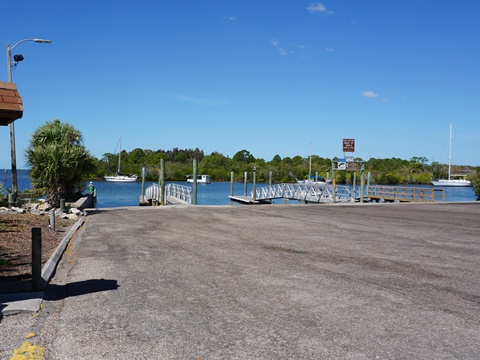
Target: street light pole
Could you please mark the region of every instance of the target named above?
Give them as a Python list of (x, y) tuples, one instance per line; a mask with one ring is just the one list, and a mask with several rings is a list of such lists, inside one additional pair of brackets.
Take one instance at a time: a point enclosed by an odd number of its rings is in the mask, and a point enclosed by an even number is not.
[[(12, 180), (12, 192), (14, 195), (16, 202), (18, 191), (17, 173), (16, 162), (15, 137), (14, 121), (10, 123), (10, 132), (11, 154)], [(12, 73), (11, 54), (12, 50), (22, 42), (31, 41), (38, 43), (50, 43), (53, 41), (49, 40), (36, 38), (34, 39), (25, 39), (21, 40), (11, 47), (8, 43), (6, 48), (7, 58), (7, 66), (8, 82), (12, 82)]]

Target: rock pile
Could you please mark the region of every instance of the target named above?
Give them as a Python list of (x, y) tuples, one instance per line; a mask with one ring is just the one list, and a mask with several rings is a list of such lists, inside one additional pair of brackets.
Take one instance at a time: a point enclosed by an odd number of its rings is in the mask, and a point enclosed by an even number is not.
[(45, 202), (41, 203), (35, 203), (30, 203), (24, 204), (20, 207), (16, 207), (12, 206), (11, 208), (4, 207), (0, 207), (0, 214), (5, 213), (19, 213), (21, 214), (26, 213), (30, 213), (36, 215), (49, 215), (51, 211), (55, 211), (55, 216), (61, 219), (73, 219), (75, 220), (82, 216), (86, 216), (86, 213), (76, 208), (71, 208), (63, 210), (57, 209), (52, 208), (49, 204)]

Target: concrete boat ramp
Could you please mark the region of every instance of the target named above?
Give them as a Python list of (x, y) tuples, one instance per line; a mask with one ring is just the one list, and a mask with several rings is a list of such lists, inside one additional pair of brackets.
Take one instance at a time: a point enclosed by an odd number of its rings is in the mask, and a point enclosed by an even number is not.
[(100, 211), (87, 217), (87, 222), (73, 240), (46, 294), (42, 309), (36, 317), (24, 314), (2, 318), (0, 325), (2, 336), (0, 358), (10, 358), (12, 351), (6, 344), (22, 345), (28, 332), (36, 334), (28, 341), (43, 348), (47, 359), (404, 359), (477, 359), (480, 352), (480, 203), (414, 203), (408, 204), (357, 204), (314, 206), (295, 205), (257, 206), (187, 206), (141, 207)]

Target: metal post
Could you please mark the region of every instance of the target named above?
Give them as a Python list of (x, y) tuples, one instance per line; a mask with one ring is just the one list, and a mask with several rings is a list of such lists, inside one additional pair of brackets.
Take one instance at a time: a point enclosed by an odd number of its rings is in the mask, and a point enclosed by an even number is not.
[(233, 196), (234, 194), (234, 171), (231, 171), (231, 175), (230, 188), (230, 196)]
[(353, 201), (355, 201), (356, 195), (356, 171), (354, 171), (353, 176), (352, 193), (353, 191)]
[(166, 200), (165, 191), (165, 168), (164, 159), (161, 159), (160, 166), (160, 180), (161, 194), (160, 205), (166, 205), (165, 198)]
[(52, 209), (50, 212), (50, 219), (49, 217), (50, 223), (50, 229), (51, 231), (55, 231), (55, 210)]
[(141, 196), (141, 203), (144, 204), (145, 202), (145, 196), (144, 198), (145, 192), (145, 169), (143, 166), (142, 171), (142, 179)]
[(370, 187), (371, 181), (371, 172), (368, 172), (367, 177), (367, 193), (366, 195), (368, 199), (369, 196)]
[[(12, 182), (12, 193), (14, 197), (14, 201), (16, 202), (17, 195), (18, 193), (18, 189), (16, 161), (15, 138), (15, 134), (14, 121), (10, 123), (10, 134), (11, 156)], [(9, 44), (7, 44), (6, 53), (7, 51), (7, 60), (8, 82), (12, 82), (11, 61), (11, 48)]]
[(244, 196), (247, 196), (247, 182), (248, 174), (245, 170), (244, 175)]
[(42, 245), (41, 228), (32, 228), (32, 280), (33, 288), (37, 290), (42, 290), (41, 266), (42, 266), (41, 262), (42, 258)]
[(195, 159), (193, 159), (193, 205), (197, 205), (197, 160)]
[(315, 176), (315, 181), (318, 182), (318, 171), (316, 171)]
[(252, 194), (253, 201), (256, 201), (256, 167), (254, 167), (253, 170), (253, 182), (252, 187), (253, 185)]
[(271, 170), (269, 173), (269, 184), (270, 188), (272, 185), (272, 181), (273, 173)]
[(9, 193), (8, 196), (8, 207), (11, 208), (12, 206), (16, 206), (16, 201), (15, 194), (13, 193)]
[(360, 202), (363, 203), (364, 201), (364, 195), (365, 177), (365, 169), (363, 161), (361, 165), (361, 166), (360, 187), (360, 192), (359, 194), (360, 198)]
[[(14, 120), (10, 124), (10, 132), (11, 154), (12, 182), (12, 193), (14, 194), (15, 200), (17, 200), (18, 192), (17, 170), (16, 163), (15, 135)], [(6, 47), (7, 63), (7, 76), (8, 82), (12, 82), (11, 51), (18, 45), (23, 42), (27, 41), (31, 41), (39, 43), (51, 43), (51, 40), (35, 38), (36, 39), (25, 39), (21, 40), (11, 47), (8, 43)]]
[(334, 163), (332, 160), (332, 203), (335, 204), (336, 202), (336, 173)]
[(63, 211), (65, 210), (65, 199), (60, 199), (60, 210)]

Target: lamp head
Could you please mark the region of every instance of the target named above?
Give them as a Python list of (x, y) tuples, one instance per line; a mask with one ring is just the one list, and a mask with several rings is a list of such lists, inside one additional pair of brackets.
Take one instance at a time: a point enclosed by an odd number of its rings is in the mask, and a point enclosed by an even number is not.
[(52, 43), (52, 41), (47, 39), (44, 39), (37, 38), (33, 39), (34, 42), (41, 43)]
[(13, 56), (15, 62), (19, 62), (24, 60), (24, 59), (23, 55), (19, 54), (17, 54)]

